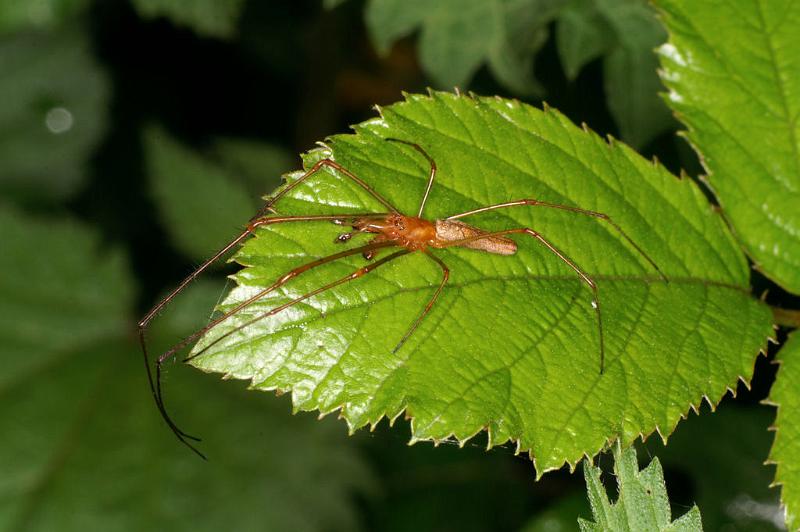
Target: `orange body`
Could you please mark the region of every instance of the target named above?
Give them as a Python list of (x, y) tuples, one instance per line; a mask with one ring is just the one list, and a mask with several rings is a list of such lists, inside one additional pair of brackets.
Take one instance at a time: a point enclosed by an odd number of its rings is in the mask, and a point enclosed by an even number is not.
[(391, 214), (382, 219), (370, 218), (357, 219), (352, 227), (357, 231), (377, 234), (375, 241), (394, 241), (397, 245), (412, 251), (420, 251), (429, 247), (438, 248), (455, 247), (460, 246), (502, 255), (513, 255), (518, 248), (512, 239), (494, 236), (487, 236), (483, 238), (475, 238), (487, 233), (460, 221), (446, 220), (439, 220), (431, 221), (416, 217), (407, 216), (400, 214)]

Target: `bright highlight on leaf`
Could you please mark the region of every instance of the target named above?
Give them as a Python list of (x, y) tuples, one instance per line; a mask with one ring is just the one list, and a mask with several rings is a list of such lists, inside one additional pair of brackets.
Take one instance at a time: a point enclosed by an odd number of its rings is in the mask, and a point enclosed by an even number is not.
[(601, 471), (599, 467), (594, 467), (589, 460), (584, 460), (584, 475), (593, 515), (594, 522), (578, 519), (581, 532), (601, 531), (610, 532), (630, 532), (645, 531), (676, 532), (702, 531), (701, 514), (696, 504), (685, 514), (675, 521), (671, 521), (671, 512), (661, 465), (657, 457), (645, 468), (640, 472), (635, 449), (631, 446), (623, 452), (619, 443), (614, 446), (614, 471), (617, 482), (619, 495), (616, 503), (611, 503), (601, 481)]
[(689, 0), (657, 0), (670, 36), (669, 42), (661, 48), (662, 79), (669, 89), (667, 101), (688, 128), (686, 135), (702, 158), (710, 184), (735, 232), (758, 267), (769, 277), (791, 292), (800, 293), (800, 119), (800, 47), (796, 38), (800, 33), (800, 2), (767, 2), (760, 0), (733, 0), (726, 2), (696, 2)]
[[(620, 144), (580, 129), (555, 110), (542, 111), (515, 101), (435, 93), (430, 96), (409, 95), (407, 101), (384, 108), (380, 117), (357, 126), (355, 135), (337, 135), (305, 157), (305, 168), (328, 156), (357, 175), (406, 214), (415, 215), (428, 177), (428, 162), (408, 146), (383, 140), (391, 136), (417, 143), (430, 153), (440, 169), (424, 214), (432, 219), (499, 202), (530, 198), (606, 213), (654, 260), (670, 280), (665, 283), (641, 255), (605, 222), (552, 208), (518, 207), (473, 216), (463, 220), (488, 231), (528, 226), (542, 233), (596, 281), (601, 299), (606, 346), (605, 374), (598, 372), (599, 343), (591, 292), (572, 270), (533, 238), (514, 236), (519, 252), (508, 257), (467, 249), (432, 250), (451, 270), (450, 280), (428, 316), (400, 350), (392, 351), (442, 279), (439, 267), (420, 253), (409, 254), (367, 275), (307, 299), (263, 320), (260, 315), (371, 263), (356, 255), (307, 272), (217, 326), (194, 348), (192, 365), (251, 382), (255, 389), (291, 391), (296, 410), (339, 411), (352, 430), (406, 413), (412, 420), (412, 441), (455, 439), (462, 443), (483, 429), (489, 432), (489, 447), (509, 441), (532, 456), (539, 474), (594, 454), (618, 436), (624, 443), (657, 430), (666, 437), (689, 408), (705, 399), (713, 405), (741, 379), (749, 380), (755, 357), (771, 331), (769, 311), (749, 296), (748, 266), (722, 222), (693, 182), (679, 179)], [(275, 225), (258, 230), (235, 257), (245, 268), (234, 277), (238, 284), (220, 309), (232, 309), (296, 266), (367, 242), (358, 236), (344, 245), (333, 241), (343, 228), (326, 222)], [(385, 208), (345, 177), (324, 171), (293, 190), (275, 206), (281, 214), (303, 214), (385, 212)]]

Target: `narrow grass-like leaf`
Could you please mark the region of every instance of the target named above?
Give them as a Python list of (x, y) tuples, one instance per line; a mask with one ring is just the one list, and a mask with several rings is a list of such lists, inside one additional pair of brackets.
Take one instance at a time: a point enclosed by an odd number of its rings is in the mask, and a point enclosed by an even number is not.
[(794, 332), (779, 352), (776, 359), (780, 366), (777, 378), (771, 389), (768, 403), (778, 407), (777, 415), (774, 425), (775, 437), (768, 461), (777, 465), (776, 475), (773, 485), (780, 486), (781, 494), (781, 501), (785, 508), (786, 527), (790, 530), (797, 530), (800, 525), (800, 444), (800, 395), (797, 390), (800, 385), (800, 334)]
[[(440, 168), (424, 216), (437, 218), (494, 203), (529, 197), (608, 213), (670, 278), (668, 284), (608, 223), (555, 209), (520, 207), (472, 217), (466, 221), (488, 230), (530, 226), (545, 235), (596, 280), (600, 293), (606, 344), (605, 374), (599, 372), (599, 339), (591, 292), (570, 268), (532, 238), (520, 237), (516, 256), (498, 256), (467, 249), (434, 250), (451, 269), (450, 281), (426, 320), (397, 353), (391, 352), (431, 295), (442, 274), (436, 264), (417, 253), (399, 259), (370, 274), (245, 327), (246, 321), (366, 264), (360, 257), (339, 261), (304, 274), (212, 330), (194, 350), (196, 367), (251, 381), (255, 389), (290, 390), (297, 410), (340, 411), (352, 429), (405, 413), (412, 418), (412, 440), (455, 438), (462, 442), (481, 430), (488, 430), (490, 447), (511, 440), (533, 456), (539, 474), (595, 453), (618, 436), (625, 442), (658, 429), (665, 437), (689, 408), (706, 398), (712, 405), (740, 379), (749, 380), (755, 357), (772, 330), (769, 310), (749, 295), (747, 263), (718, 216), (692, 181), (679, 179), (615, 141), (610, 145), (594, 134), (580, 129), (555, 110), (543, 111), (514, 101), (436, 93), (429, 96), (408, 95), (407, 101), (383, 109), (382, 116), (356, 127), (356, 135), (337, 135), (306, 157), (306, 165), (330, 156), (371, 184), (404, 213), (416, 213), (428, 173), (427, 162), (409, 147), (383, 140), (390, 136), (416, 142), (430, 152)], [(247, 267), (235, 277), (239, 285), (222, 307), (227, 310), (270, 284), (289, 269), (343, 249), (333, 239), (343, 229), (327, 223), (277, 224), (247, 242), (235, 259)], [(321, 172), (276, 206), (282, 214), (353, 213), (382, 210), (381, 206), (344, 177)]]
[(699, 508), (695, 505), (685, 514), (673, 522), (662, 469), (658, 458), (654, 458), (646, 468), (640, 471), (634, 446), (622, 451), (619, 442), (614, 447), (615, 471), (619, 496), (615, 503), (610, 503), (601, 479), (601, 471), (599, 467), (594, 467), (588, 459), (584, 463), (584, 474), (594, 522), (578, 519), (581, 532), (625, 532), (650, 531), (670, 532), (687, 531), (702, 531), (702, 526)]
[(670, 36), (669, 42), (660, 49), (663, 81), (670, 90), (667, 101), (688, 128), (686, 135), (701, 157), (707, 173), (707, 178), (736, 234), (760, 270), (789, 291), (800, 294), (800, 119), (800, 49), (797, 38), (800, 33), (800, 2), (767, 2), (760, 0), (733, 0), (729, 2), (696, 2), (689, 0), (657, 0)]

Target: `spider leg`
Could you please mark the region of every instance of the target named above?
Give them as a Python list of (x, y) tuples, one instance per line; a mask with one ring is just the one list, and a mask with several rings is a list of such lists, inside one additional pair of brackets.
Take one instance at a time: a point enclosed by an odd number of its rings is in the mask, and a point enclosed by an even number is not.
[(296, 180), (289, 184), (275, 195), (268, 199), (260, 212), (260, 214), (272, 209), (273, 205), (293, 189), (318, 171), (323, 167), (329, 167), (339, 172), (353, 181), (378, 201), (392, 213), (399, 213), (398, 209), (365, 182), (350, 171), (338, 163), (330, 159), (322, 159), (316, 163), (308, 170)]
[(393, 354), (398, 351), (417, 328), (429, 312), (436, 301), (449, 278), (450, 271), (446, 264), (439, 258), (425, 250), (421, 251), (428, 257), (438, 264), (442, 268), (443, 278), (432, 296), (420, 314), (415, 320), (392, 351)]
[(412, 147), (428, 160), (430, 167), (429, 177), (427, 183), (418, 211), (417, 217), (422, 217), (423, 211), (435, 179), (437, 168), (435, 161), (421, 146), (415, 143), (397, 138), (386, 138), (385, 140), (404, 144)]
[(303, 301), (330, 289), (358, 278), (364, 276), (380, 266), (385, 264), (399, 257), (411, 252), (406, 249), (402, 249), (356, 270), (350, 274), (300, 296), (284, 304), (258, 315), (242, 324), (238, 325), (230, 331), (227, 331), (197, 352), (183, 360), (189, 361), (201, 355), (207, 350), (231, 335), (261, 320), (274, 315), (295, 305)]
[[(161, 381), (162, 367), (163, 363), (189, 344), (246, 307), (280, 287), (304, 272), (336, 260), (368, 251), (395, 245), (392, 241), (382, 241), (384, 242), (371, 243), (324, 257), (295, 268), (283, 275), (271, 285), (220, 316), (174, 345), (158, 357), (155, 365), (156, 369), (154, 382), (150, 383), (158, 409), (167, 424), (181, 441), (202, 457), (206, 458), (183, 438), (199, 441), (199, 439), (183, 432), (174, 422), (167, 412), (163, 396)], [(149, 364), (146, 359), (148, 377), (152, 378)]]
[[(157, 366), (155, 377), (151, 368), (146, 336), (151, 321), (192, 282), (197, 278), (214, 263), (218, 261), (253, 232), (257, 227), (281, 223), (316, 221), (331, 221), (364, 217), (385, 218), (386, 214), (349, 214), (296, 216), (264, 217), (252, 220), (243, 231), (179, 283), (179, 285), (152, 307), (138, 323), (138, 338), (141, 347), (151, 393), (162, 417), (179, 439), (201, 457), (206, 458), (183, 438), (200, 441), (197, 437), (189, 435), (176, 426), (167, 414), (163, 404), (160, 388), (160, 361)], [(160, 360), (165, 356), (161, 355)]]
[(593, 298), (592, 305), (595, 311), (598, 329), (600, 358), (600, 374), (604, 374), (605, 345), (602, 321), (602, 317), (599, 294), (597, 286), (594, 280), (578, 266), (565, 254), (557, 248), (538, 232), (528, 228), (516, 228), (491, 232), (462, 239), (442, 243), (438, 247), (443, 248), (461, 246), (469, 242), (489, 237), (497, 237), (512, 234), (525, 234), (536, 239), (563, 262), (567, 264), (593, 292)]
[(567, 205), (544, 202), (534, 199), (521, 199), (482, 207), (456, 214), (445, 218), (445, 220), (453, 220), (489, 211), (517, 206), (533, 206), (557, 209), (593, 217), (605, 221), (610, 225), (651, 265), (662, 279), (668, 283), (668, 279), (655, 262), (626, 232), (605, 213), (598, 212)]

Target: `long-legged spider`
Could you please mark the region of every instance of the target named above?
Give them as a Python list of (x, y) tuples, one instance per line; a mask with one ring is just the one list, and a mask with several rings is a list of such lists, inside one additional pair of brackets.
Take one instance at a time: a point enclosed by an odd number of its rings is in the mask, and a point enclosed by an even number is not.
[[(572, 269), (579, 278), (593, 293), (592, 305), (596, 316), (599, 346), (600, 374), (604, 372), (605, 348), (601, 306), (598, 289), (594, 279), (538, 232), (526, 226), (495, 231), (484, 231), (462, 222), (462, 218), (490, 211), (522, 206), (557, 209), (596, 218), (610, 224), (654, 269), (666, 281), (665, 277), (653, 260), (606, 214), (568, 205), (544, 202), (536, 199), (518, 199), (472, 209), (432, 221), (422, 217), (437, 171), (435, 160), (418, 144), (404, 140), (390, 138), (386, 140), (411, 146), (430, 163), (429, 178), (416, 215), (409, 216), (402, 213), (364, 181), (329, 157), (321, 160), (271, 198), (240, 234), (209, 259), (203, 263), (145, 315), (138, 324), (139, 336), (151, 391), (161, 416), (179, 440), (201, 456), (206, 457), (187, 440), (200, 441), (179, 428), (168, 414), (164, 403), (161, 384), (161, 368), (163, 363), (216, 326), (303, 273), (341, 258), (361, 254), (369, 263), (347, 275), (304, 294), (257, 316), (221, 335), (185, 360), (195, 357), (226, 337), (260, 320), (273, 315), (318, 294), (363, 276), (401, 256), (416, 252), (422, 253), (441, 268), (442, 278), (425, 306), (398, 342), (392, 352), (399, 350), (428, 314), (448, 281), (450, 272), (445, 262), (430, 250), (454, 247), (464, 247), (500, 255), (514, 255), (518, 246), (508, 235), (522, 234), (532, 237)], [(213, 320), (160, 355), (155, 363), (155, 378), (150, 365), (145, 337), (148, 326), (154, 317), (190, 283), (212, 264), (225, 255), (259, 227), (282, 223), (327, 221), (342, 226), (349, 226), (350, 230), (337, 236), (336, 243), (347, 243), (354, 234), (365, 233), (376, 235), (369, 243), (326, 256), (289, 270), (268, 286)], [(388, 212), (356, 214), (352, 213), (286, 216), (277, 214), (273, 206), (283, 197), (324, 167), (333, 170), (358, 185), (386, 208)], [(388, 255), (373, 261), (377, 251), (386, 248), (401, 248)]]

